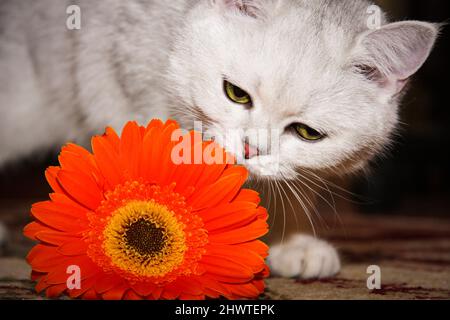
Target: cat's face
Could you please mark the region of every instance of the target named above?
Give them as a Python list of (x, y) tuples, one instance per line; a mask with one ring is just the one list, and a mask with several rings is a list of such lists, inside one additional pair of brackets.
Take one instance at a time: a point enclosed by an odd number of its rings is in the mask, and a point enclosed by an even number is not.
[[(209, 136), (213, 136), (231, 152), (246, 159), (245, 164), (253, 175), (292, 179), (299, 168), (316, 171), (331, 170), (348, 171), (360, 168), (387, 144), (397, 123), (397, 97), (406, 79), (419, 68), (428, 54), (435, 39), (431, 25), (421, 25), (425, 30), (396, 31), (410, 33), (411, 41), (421, 41), (429, 46), (414, 63), (393, 74), (382, 74), (384, 65), (378, 66), (373, 55), (381, 53), (368, 52), (367, 47), (374, 41), (388, 41), (392, 34), (384, 37), (380, 30), (374, 37), (370, 34), (361, 38), (360, 26), (353, 29), (330, 22), (317, 22), (318, 17), (305, 8), (295, 7), (289, 2), (258, 8), (243, 8), (233, 6), (233, 1), (218, 0), (221, 4), (205, 4), (193, 12), (175, 48), (172, 58), (169, 78), (174, 87), (173, 91), (183, 103), (175, 108), (175, 114), (185, 127), (192, 127), (194, 120), (203, 120), (203, 129)], [(412, 32), (425, 32), (430, 31), (428, 37), (413, 36)], [(401, 71), (406, 75), (400, 79), (396, 74)]]

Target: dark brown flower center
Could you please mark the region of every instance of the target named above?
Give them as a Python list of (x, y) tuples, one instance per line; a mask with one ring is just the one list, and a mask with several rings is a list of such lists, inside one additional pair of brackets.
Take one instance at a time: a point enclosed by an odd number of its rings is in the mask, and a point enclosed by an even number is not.
[(139, 219), (128, 227), (125, 233), (125, 238), (127, 245), (135, 250), (142, 255), (153, 255), (163, 250), (166, 244), (166, 240), (165, 229), (157, 227), (154, 223), (144, 219)]

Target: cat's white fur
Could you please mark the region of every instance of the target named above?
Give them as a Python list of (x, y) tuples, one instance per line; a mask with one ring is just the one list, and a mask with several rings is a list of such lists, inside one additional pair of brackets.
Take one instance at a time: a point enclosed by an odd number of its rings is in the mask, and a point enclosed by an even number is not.
[[(361, 168), (388, 143), (398, 121), (398, 103), (406, 80), (416, 72), (428, 57), (438, 33), (438, 25), (415, 21), (387, 24), (384, 14), (380, 16), (383, 28), (368, 30), (368, 1), (340, 0), (182, 0), (162, 1), (142, 0), (76, 1), (42, 0), (32, 2), (16, 0), (0, 2), (0, 165), (45, 148), (58, 147), (68, 140), (83, 142), (92, 134), (101, 132), (107, 124), (119, 130), (128, 119), (135, 119), (144, 124), (153, 117), (174, 117), (186, 128), (191, 128), (195, 119), (203, 120), (209, 135), (220, 136), (229, 129), (279, 129), (280, 150), (261, 150), (267, 165), (262, 165), (257, 156), (246, 164), (255, 177), (264, 169), (270, 169), (275, 159), (280, 161), (280, 172), (273, 172), (273, 178), (293, 178), (298, 167), (308, 170), (350, 172)], [(338, 272), (340, 264), (336, 252), (329, 244), (307, 236), (296, 236), (283, 245), (272, 247), (270, 260), (273, 273), (285, 276), (326, 277)], [(223, 92), (223, 76), (252, 95), (253, 108), (245, 108), (228, 101)], [(327, 134), (323, 141), (308, 144), (286, 129), (291, 123), (304, 123)], [(66, 8), (70, 4), (79, 4), (82, 14), (82, 30), (70, 31), (65, 28)], [(242, 153), (243, 144), (229, 146), (221, 140), (233, 152)], [(243, 141), (243, 137), (236, 133), (235, 140)]]

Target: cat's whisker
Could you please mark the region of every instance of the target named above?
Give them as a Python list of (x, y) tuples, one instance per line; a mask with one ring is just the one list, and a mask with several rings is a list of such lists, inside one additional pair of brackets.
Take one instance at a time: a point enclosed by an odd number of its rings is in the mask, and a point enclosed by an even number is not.
[(269, 212), (270, 214), (271, 210), (271, 200), (272, 196), (270, 187), (269, 186), (270, 180), (268, 179), (267, 178), (264, 184), (264, 188), (266, 189), (267, 187), (267, 193), (265, 198), (267, 199), (267, 209)]
[[(296, 178), (297, 181), (303, 184), (307, 187), (315, 194), (327, 204), (333, 211), (335, 217), (338, 221), (341, 226), (343, 226), (344, 225), (342, 220), (336, 208), (336, 203), (334, 197), (335, 193), (330, 189), (326, 181), (326, 180), (315, 174), (311, 172), (304, 170), (304, 173), (309, 173), (314, 177), (321, 183), (324, 185), (325, 189), (304, 175), (303, 176), (300, 172), (299, 174), (302, 179), (298, 178)], [(323, 190), (328, 191), (326, 192), (330, 195), (331, 201), (331, 202), (315, 190), (302, 180), (303, 179), (304, 179)], [(348, 201), (349, 200), (344, 197), (340, 197), (342, 198)], [(341, 195), (336, 195), (339, 196)]]
[[(296, 187), (294, 189), (290, 186), (289, 181), (292, 182), (292, 179), (283, 174), (282, 175), (282, 176), (287, 186), (295, 197), (299, 203), (307, 217), (313, 230), (315, 236), (316, 232), (313, 217), (308, 207), (308, 204), (314, 211), (315, 215), (319, 218), (321, 218), (316, 208), (313, 204), (313, 203), (309, 198), (306, 192), (301, 188)], [(296, 176), (296, 172), (289, 168), (285, 168), (286, 171), (290, 171), (292, 172), (288, 175), (291, 176)], [(306, 199), (307, 204), (305, 204), (302, 198), (303, 197), (305, 201)], [(301, 189), (303, 190), (298, 190)]]
[[(348, 199), (334, 191), (329, 188), (328, 181), (325, 181), (324, 179), (313, 173), (304, 169), (300, 168), (300, 169), (303, 173), (298, 172), (298, 173), (301, 177), (309, 182), (315, 186), (327, 192), (331, 195), (339, 197), (345, 199), (343, 200), (348, 200)], [(317, 182), (313, 181), (316, 180)], [(308, 177), (309, 174), (309, 179)]]
[[(342, 227), (343, 223), (343, 222), (336, 208), (336, 203), (334, 197), (335, 193), (330, 189), (326, 181), (317, 175), (315, 175), (317, 180), (324, 185), (325, 189), (304, 175), (303, 175), (299, 173), (300, 176), (304, 179), (323, 190), (328, 191), (326, 192), (330, 195), (331, 201), (331, 202), (327, 199), (321, 194), (312, 188), (306, 183), (301, 179), (298, 179), (298, 181), (308, 187), (315, 194), (327, 204), (333, 211), (334, 215), (338, 222)], [(344, 197), (340, 197), (348, 201), (350, 201)], [(336, 195), (339, 196), (341, 195)]]
[(315, 237), (317, 234), (313, 217), (308, 207), (304, 202), (302, 198), (306, 198), (304, 194), (300, 190), (296, 188), (292, 188), (292, 186), (288, 184), (287, 185), (288, 187), (300, 205), (306, 216), (309, 222)]
[(279, 182), (276, 180), (274, 180), (275, 185), (277, 189), (278, 193), (280, 197), (282, 209), (283, 215), (283, 225), (281, 241), (282, 245), (284, 243), (284, 239), (286, 230), (286, 213), (284, 201), (283, 196), (280, 190), (281, 190), (280, 187)]
[[(299, 168), (305, 175), (309, 175), (310, 179), (309, 179), (305, 176), (303, 176), (305, 180), (306, 179), (315, 185), (319, 188), (330, 193), (331, 194), (344, 200), (351, 202), (355, 202), (355, 201), (345, 196), (334, 191), (329, 188), (330, 186), (335, 189), (337, 189), (341, 191), (349, 196), (358, 198), (362, 197), (348, 190), (337, 185), (332, 182), (325, 179), (310, 171), (303, 168)], [(319, 185), (311, 180), (312, 179), (314, 179), (320, 183), (322, 183), (325, 187)]]
[[(326, 184), (324, 182), (325, 188), (323, 188), (300, 173), (299, 174), (300, 177), (295, 177), (295, 181), (300, 183), (306, 187), (313, 193), (318, 197), (324, 201), (334, 212), (336, 214), (337, 214), (336, 205), (333, 195), (333, 194)], [(326, 198), (322, 194), (306, 183), (303, 179), (322, 189), (326, 191), (330, 194), (331, 200), (332, 198), (331, 202)]]
[[(310, 206), (315, 214), (315, 215), (319, 220), (322, 225), (325, 225), (328, 229), (328, 225), (326, 221), (319, 212), (317, 208), (314, 204), (314, 201), (310, 199), (309, 195), (308, 197), (308, 192), (306, 192), (302, 186), (302, 185), (308, 188), (308, 190), (317, 196), (321, 197), (322, 199), (326, 199), (317, 192), (310, 187), (310, 186), (298, 179), (297, 181), (292, 181), (292, 186), (303, 193), (308, 205)], [(299, 182), (301, 183), (301, 185), (297, 184), (295, 184)]]
[[(323, 180), (320, 176), (316, 175), (320, 183), (322, 183), (325, 188), (327, 192), (330, 196), (332, 204), (332, 207), (335, 211), (336, 209), (336, 204), (334, 196), (334, 194), (324, 179)], [(307, 177), (306, 176), (299, 173), (300, 176), (310, 182), (319, 187), (321, 186), (319, 185), (318, 185)], [(305, 173), (305, 171), (307, 172), (309, 170), (304, 170)]]
[[(274, 212), (272, 220), (272, 225), (274, 225), (276, 220), (277, 212), (277, 194), (276, 194), (273, 180), (269, 180), (269, 184), (272, 196), (273, 196), (274, 202)], [(270, 230), (270, 231), (271, 232), (273, 229)]]
[[(293, 192), (294, 195), (298, 194), (297, 198), (302, 206), (302, 208), (307, 216), (309, 220), (315, 236), (316, 234), (315, 227), (314, 222), (315, 224), (314, 218), (309, 208), (310, 207), (313, 211), (316, 217), (319, 219), (320, 223), (323, 223), (323, 219), (315, 206), (307, 194), (301, 186), (299, 186), (294, 183), (293, 183), (289, 186)], [(303, 202), (306, 201), (306, 203)]]
[[(291, 209), (292, 209), (292, 213), (294, 217), (296, 225), (297, 232), (299, 232), (299, 225), (298, 218), (296, 214), (296, 209), (292, 203), (291, 199), (290, 198), (281, 184), (281, 189), (286, 197), (287, 200), (289, 204)], [(281, 182), (285, 184), (289, 187), (289, 186), (284, 176)]]

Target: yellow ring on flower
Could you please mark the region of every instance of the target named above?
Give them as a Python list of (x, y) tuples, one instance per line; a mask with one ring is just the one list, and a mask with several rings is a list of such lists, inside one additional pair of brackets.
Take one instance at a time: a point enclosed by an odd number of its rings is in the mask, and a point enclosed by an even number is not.
[(185, 242), (184, 225), (177, 220), (174, 213), (165, 206), (151, 201), (131, 201), (116, 210), (111, 217), (103, 233), (105, 254), (110, 257), (112, 263), (121, 269), (136, 275), (156, 277), (165, 275), (183, 262), (184, 254), (187, 249)]

